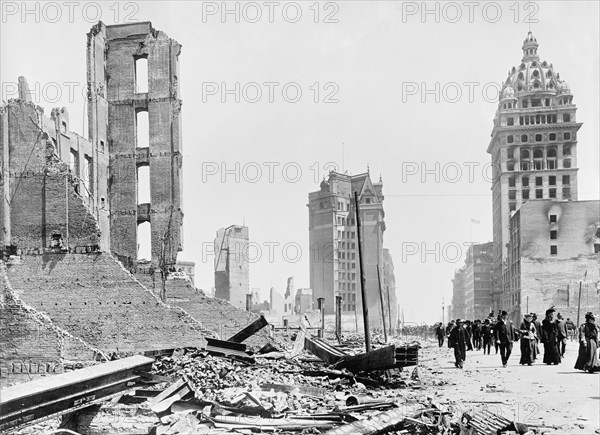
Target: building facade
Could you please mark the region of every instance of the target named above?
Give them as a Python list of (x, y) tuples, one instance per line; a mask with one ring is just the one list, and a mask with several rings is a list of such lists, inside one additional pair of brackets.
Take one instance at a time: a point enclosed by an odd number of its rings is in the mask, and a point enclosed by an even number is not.
[(570, 88), (554, 69), (553, 64), (539, 59), (537, 39), (529, 32), (522, 46), (523, 56), (520, 65), (511, 69), (501, 91), (490, 142), (487, 151), (491, 156), (494, 173), (492, 189), (493, 201), (493, 240), (495, 252), (493, 287), (493, 307), (499, 309), (505, 293), (507, 249), (506, 245), (510, 239), (510, 218), (526, 202), (533, 199), (577, 200), (577, 133), (582, 124), (576, 122), (576, 109)]
[(215, 297), (229, 301), (237, 308), (246, 309), (246, 295), (250, 293), (249, 278), (249, 260), (248, 256), (249, 242), (249, 230), (247, 226), (232, 225), (228, 227), (219, 229), (214, 243), (215, 249)]
[(334, 314), (335, 296), (340, 295), (342, 299), (342, 313), (362, 313), (362, 303), (360, 293), (360, 281), (354, 197), (354, 192), (358, 193), (360, 215), (362, 230), (362, 248), (366, 289), (370, 319), (373, 326), (381, 324), (381, 317), (379, 297), (378, 267), (383, 267), (383, 235), (385, 228), (383, 202), (382, 181), (372, 183), (369, 172), (357, 175), (343, 174), (331, 171), (326, 180), (321, 183), (320, 190), (309, 194), (309, 204), (310, 283), (314, 299), (325, 298), (325, 309), (327, 314)]
[(466, 306), (465, 295), (466, 291), (465, 286), (465, 265), (456, 271), (452, 280), (453, 292), (451, 308), (451, 319), (466, 319)]
[(456, 272), (453, 281), (452, 318), (473, 319), (485, 319), (488, 315), (492, 306), (492, 284), (494, 247), (493, 243), (487, 243), (483, 244), (474, 244), (469, 246), (463, 267)]
[[(600, 301), (598, 294), (600, 279), (599, 271), (600, 267), (598, 255), (600, 251), (600, 201), (556, 201), (547, 199), (527, 201), (511, 218), (511, 237), (508, 247), (505, 287), (502, 296), (501, 305), (517, 320), (526, 312), (543, 313), (549, 306), (554, 306), (564, 314), (573, 316), (579, 302), (583, 311), (597, 311)], [(580, 303), (578, 291), (580, 286), (585, 290), (584, 297)]]
[(389, 249), (385, 248), (383, 250), (383, 259), (384, 261), (382, 271), (381, 270), (382, 275), (384, 294), (384, 305), (387, 310), (386, 313), (390, 328), (395, 328), (398, 322), (398, 300), (396, 292), (396, 280), (394, 272), (394, 263)]

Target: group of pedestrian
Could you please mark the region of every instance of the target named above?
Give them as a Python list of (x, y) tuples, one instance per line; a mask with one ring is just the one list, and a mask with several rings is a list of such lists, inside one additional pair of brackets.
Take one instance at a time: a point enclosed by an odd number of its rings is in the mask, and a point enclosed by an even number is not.
[[(501, 311), (496, 318), (493, 311), (483, 322), (478, 319), (473, 321), (460, 319), (453, 320), (445, 326), (441, 323), (436, 324), (435, 331), (439, 347), (443, 347), (444, 339), (448, 338), (448, 347), (454, 349), (455, 364), (456, 368), (463, 368), (466, 357), (467, 351), (483, 349), (483, 353), (489, 355), (493, 344), (496, 354), (500, 353), (502, 366), (506, 367), (512, 352), (514, 342), (519, 340), (521, 353), (520, 364), (531, 366), (537, 359), (540, 354), (540, 342), (544, 349), (543, 362), (548, 365), (560, 364), (565, 354), (567, 340), (575, 335), (574, 323), (569, 319), (565, 320), (559, 312), (554, 319), (556, 311), (553, 307), (545, 311), (545, 317), (542, 321), (538, 321), (536, 313), (525, 313), (518, 329), (514, 326), (506, 311)], [(579, 351), (575, 368), (589, 372), (600, 371), (600, 363), (598, 355), (598, 340), (599, 330), (595, 323), (594, 313), (589, 312), (585, 316), (586, 322), (579, 327)]]

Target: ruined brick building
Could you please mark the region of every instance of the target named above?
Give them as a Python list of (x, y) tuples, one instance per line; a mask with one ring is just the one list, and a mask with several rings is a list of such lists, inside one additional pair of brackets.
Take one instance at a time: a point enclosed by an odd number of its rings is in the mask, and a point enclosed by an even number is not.
[[(182, 46), (147, 22), (109, 26), (98, 22), (87, 35), (88, 139), (70, 131), (67, 109), (52, 109), (50, 116), (32, 102), (26, 80), (19, 77), (19, 98), (11, 100), (0, 108), (0, 151), (2, 162), (0, 221), (1, 225), (2, 260), (0, 264), (0, 377), (11, 382), (34, 375), (62, 371), (66, 361), (104, 358), (114, 352), (123, 354), (185, 346), (202, 346), (208, 329), (223, 331), (220, 325), (205, 325), (204, 321), (221, 315), (228, 328), (236, 330), (252, 316), (234, 309), (230, 304), (209, 300), (188, 281), (169, 280), (167, 305), (156, 296), (155, 280), (149, 278), (155, 269), (174, 265), (182, 244), (180, 101), (178, 81), (178, 58)], [(139, 273), (137, 261), (141, 225), (150, 225), (151, 250), (149, 274)], [(142, 186), (140, 173), (149, 170), (148, 185)], [(144, 191), (148, 199), (142, 201)]]

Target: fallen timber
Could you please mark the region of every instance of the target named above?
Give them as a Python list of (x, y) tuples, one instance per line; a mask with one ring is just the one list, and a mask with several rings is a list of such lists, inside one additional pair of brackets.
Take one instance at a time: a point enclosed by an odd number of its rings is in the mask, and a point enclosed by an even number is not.
[(253, 335), (268, 324), (268, 322), (262, 314), (258, 319), (248, 325), (226, 341), (237, 343), (241, 343), (245, 340)]
[(345, 368), (354, 373), (365, 371), (384, 370), (414, 366), (418, 365), (418, 345), (406, 346), (401, 346), (391, 345), (367, 352), (355, 355), (351, 355), (344, 352), (321, 339), (317, 339), (305, 337), (305, 349), (312, 353), (328, 364), (340, 369)]
[(96, 404), (133, 389), (144, 373), (150, 371), (154, 359), (138, 355), (118, 360), (104, 363), (69, 372), (42, 378), (29, 382), (9, 387), (0, 391), (0, 432), (19, 429), (49, 418), (75, 412)]

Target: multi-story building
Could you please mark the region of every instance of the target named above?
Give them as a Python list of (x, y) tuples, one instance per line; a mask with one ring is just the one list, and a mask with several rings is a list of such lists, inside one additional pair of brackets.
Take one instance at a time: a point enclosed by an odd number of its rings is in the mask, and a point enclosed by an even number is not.
[(322, 297), (326, 299), (325, 308), (327, 314), (334, 314), (335, 295), (342, 295), (342, 313), (362, 313), (362, 303), (360, 293), (360, 281), (354, 197), (354, 192), (358, 193), (361, 224), (362, 247), (365, 282), (370, 319), (373, 326), (381, 325), (379, 294), (378, 267), (383, 267), (383, 234), (385, 228), (383, 204), (382, 181), (372, 183), (369, 172), (356, 175), (343, 174), (331, 171), (326, 180), (321, 183), (320, 190), (309, 194), (310, 286), (313, 290), (315, 300)]
[(483, 319), (487, 317), (490, 311), (492, 304), (491, 300), (493, 261), (494, 250), (493, 243), (486, 243), (484, 244), (476, 244), (470, 245), (465, 259), (465, 264), (455, 273), (453, 281), (452, 318), (475, 319)]
[(507, 278), (505, 268), (507, 253), (506, 245), (510, 239), (509, 226), (511, 216), (526, 202), (532, 199), (577, 200), (577, 133), (582, 124), (576, 122), (576, 107), (573, 103), (573, 94), (565, 81), (561, 80), (552, 63), (541, 61), (537, 52), (538, 43), (530, 31), (522, 45), (523, 55), (520, 65), (511, 69), (502, 89), (489, 145), (487, 151), (491, 156), (494, 173), (492, 189), (493, 201), (493, 233), (494, 253), (493, 304), (495, 309), (499, 309), (506, 289), (505, 283)]
[(248, 256), (249, 230), (247, 226), (232, 225), (228, 227), (219, 229), (215, 242), (215, 297), (230, 301), (235, 307), (245, 309), (246, 307), (246, 295), (250, 293), (249, 282), (249, 260)]
[(469, 246), (465, 263), (465, 277), (464, 281), (465, 295), (465, 315), (467, 319), (485, 319), (488, 315), (492, 306), (491, 298), (492, 289), (493, 256), (494, 254), (493, 243), (486, 243), (484, 244), (476, 244)]
[(398, 319), (398, 302), (396, 292), (396, 281), (394, 271), (394, 263), (389, 249), (385, 248), (383, 250), (383, 259), (384, 261), (382, 271), (381, 270), (382, 275), (384, 294), (388, 299), (383, 301), (386, 309), (386, 315), (388, 318), (389, 325), (392, 329), (396, 327)]
[(195, 279), (195, 262), (179, 260), (176, 263), (176, 267), (177, 271), (180, 271), (186, 274), (190, 279), (192, 283), (192, 285), (194, 285)]
[(453, 292), (451, 308), (451, 319), (466, 319), (465, 284), (465, 265), (456, 271), (452, 280), (453, 288)]
[(301, 288), (297, 290), (295, 296), (294, 309), (294, 313), (300, 315), (313, 310), (314, 308), (313, 291), (309, 288)]

